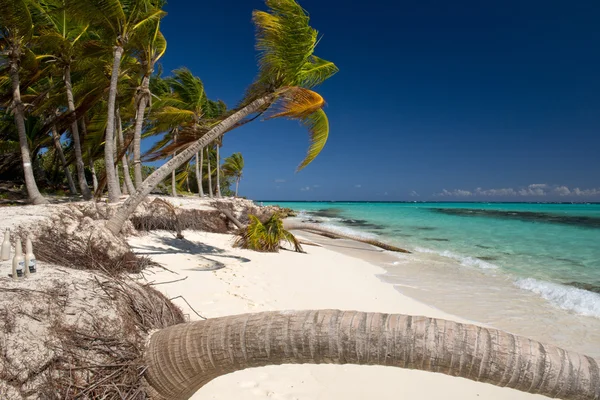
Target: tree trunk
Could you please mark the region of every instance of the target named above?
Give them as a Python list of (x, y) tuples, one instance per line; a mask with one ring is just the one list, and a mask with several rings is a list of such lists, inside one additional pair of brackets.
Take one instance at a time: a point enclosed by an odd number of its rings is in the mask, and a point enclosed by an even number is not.
[(95, 170), (94, 161), (90, 154), (89, 159), (89, 166), (92, 176), (93, 186), (94, 194), (98, 189), (98, 182), (97, 175)]
[(199, 154), (197, 151), (195, 155), (196, 159), (196, 167), (195, 169), (198, 188), (198, 193), (200, 198), (204, 197), (203, 189), (202, 184), (202, 172), (203, 154), (204, 149), (200, 149), (200, 154), (202, 154), (199, 158)]
[(210, 161), (210, 152), (209, 147), (206, 148), (207, 156), (207, 162), (208, 176), (208, 180), (209, 198), (213, 198), (212, 178), (211, 164)]
[(17, 60), (11, 58), (9, 62), (10, 74), (12, 84), (13, 98), (14, 116), (17, 127), (21, 152), (22, 161), (25, 181), (29, 199), (35, 205), (42, 204), (46, 204), (47, 200), (42, 196), (38, 189), (34, 176), (28, 141), (24, 119), (24, 108), (20, 94), (19, 68)]
[(114, 167), (114, 147), (115, 117), (115, 104), (116, 100), (118, 79), (121, 59), (123, 54), (123, 48), (120, 46), (115, 46), (114, 51), (114, 56), (111, 79), (108, 100), (107, 123), (105, 139), (105, 158), (106, 172), (108, 191), (108, 199), (110, 203), (118, 202), (120, 195), (119, 182)]
[(119, 146), (118, 143), (118, 135), (114, 134), (114, 140), (113, 147), (114, 151), (113, 160), (117, 160), (113, 167), (115, 173), (117, 184), (117, 189), (118, 189), (117, 193), (119, 197), (123, 194), (123, 193), (120, 187), (120, 178), (119, 167), (118, 154), (117, 150)]
[(139, 189), (143, 181), (141, 158), (141, 136), (143, 128), (144, 115), (148, 100), (149, 92), (149, 83), (150, 79), (149, 76), (145, 75), (142, 80), (141, 88), (141, 92), (138, 104), (136, 118), (133, 143), (133, 156), (134, 172), (135, 188)]
[(600, 398), (600, 376), (598, 363), (592, 358), (501, 331), (427, 317), (331, 310), (313, 310), (309, 311), (277, 311), (231, 316), (181, 324), (157, 331), (151, 336), (145, 356), (146, 368), (145, 379), (161, 398), (172, 400), (188, 399), (200, 388), (217, 377), (239, 370), (270, 365), (293, 364), (349, 364), (390, 366), (434, 372), (562, 399), (592, 400)]
[[(123, 190), (123, 193), (130, 194), (135, 192), (135, 188), (132, 181), (131, 177), (128, 163), (127, 152), (123, 152), (122, 160), (121, 158), (124, 177), (124, 186), (128, 191)], [(125, 143), (123, 134), (122, 129), (122, 121), (120, 116), (120, 112), (117, 108), (116, 114), (117, 122), (116, 120), (117, 126), (118, 138), (120, 145), (119, 152), (121, 152), (125, 149), (123, 147)]]
[[(176, 179), (176, 169), (174, 169), (171, 173), (171, 182), (172, 196), (175, 197), (177, 196)], [(173, 140), (176, 145), (177, 142), (177, 130), (175, 130)], [(173, 152), (173, 158), (175, 158), (177, 154), (177, 152)]]
[(64, 73), (64, 81), (66, 89), (68, 108), (69, 112), (73, 113), (73, 117), (74, 119), (71, 125), (71, 132), (76, 161), (76, 167), (79, 187), (83, 196), (84, 200), (90, 200), (92, 197), (85, 175), (84, 163), (81, 148), (81, 144), (75, 111), (75, 106), (72, 88), (71, 78), (70, 65), (66, 65)]
[(238, 191), (240, 180), (242, 178), (238, 177), (237, 176), (236, 180), (235, 197), (238, 197)]
[(336, 230), (321, 226), (320, 224), (288, 221), (289, 220), (284, 220), (284, 228), (287, 230), (303, 230), (316, 233), (328, 237), (347, 239), (360, 242), (365, 243), (390, 251), (405, 253), (411, 253), (410, 251), (372, 239), (365, 238), (360, 236), (342, 233)]
[(198, 140), (152, 173), (144, 182), (144, 184), (119, 207), (107, 223), (107, 228), (115, 235), (119, 233), (122, 227), (125, 222), (150, 192), (172, 172), (192, 157), (198, 151), (223, 134), (231, 128), (238, 122), (247, 116), (260, 110), (273, 100), (273, 95), (267, 95), (252, 102), (240, 110), (230, 116), (214, 127)]
[(70, 171), (68, 167), (68, 164), (64, 155), (63, 149), (60, 141), (60, 137), (58, 133), (55, 125), (53, 125), (51, 129), (53, 140), (55, 147), (57, 153), (61, 161), (65, 175), (67, 179), (70, 191), (73, 195), (77, 195), (77, 191)]
[(217, 143), (216, 150), (216, 196), (217, 198), (221, 198), (220, 178), (220, 147), (219, 143)]

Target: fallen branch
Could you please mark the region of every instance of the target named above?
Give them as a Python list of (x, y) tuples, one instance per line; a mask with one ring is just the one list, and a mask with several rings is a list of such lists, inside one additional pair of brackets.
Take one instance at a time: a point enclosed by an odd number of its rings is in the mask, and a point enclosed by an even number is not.
[(288, 230), (302, 230), (314, 232), (328, 237), (348, 239), (368, 244), (387, 250), (397, 252), (410, 254), (411, 252), (407, 250), (391, 245), (382, 242), (374, 239), (369, 239), (353, 235), (344, 234), (331, 229), (322, 227), (317, 224), (309, 223), (297, 223), (284, 220), (284, 227)]

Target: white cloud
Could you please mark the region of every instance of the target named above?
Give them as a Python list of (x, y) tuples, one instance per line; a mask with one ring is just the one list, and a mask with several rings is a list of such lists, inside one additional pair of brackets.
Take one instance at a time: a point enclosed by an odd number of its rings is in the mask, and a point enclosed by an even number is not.
[(464, 197), (475, 196), (498, 197), (542, 197), (550, 195), (558, 195), (562, 197), (571, 196), (600, 196), (600, 188), (594, 188), (582, 190), (578, 188), (572, 189), (566, 186), (562, 186), (543, 184), (532, 184), (522, 188), (512, 188), (482, 189), (480, 186), (473, 191), (459, 189), (449, 190), (444, 189), (441, 193), (434, 194), (435, 196), (450, 197)]
[(448, 189), (443, 189), (441, 193), (436, 194), (436, 196), (449, 197), (467, 197), (472, 195), (473, 194), (469, 191), (465, 190), (457, 189), (450, 191), (446, 190)]
[(476, 195), (489, 196), (513, 196), (517, 195), (517, 193), (513, 188), (509, 188), (491, 189), (484, 190), (481, 188), (476, 188), (475, 193)]
[(287, 181), (284, 179), (275, 179), (275, 181), (273, 182), (278, 183), (284, 183)]
[(317, 184), (318, 185), (313, 185), (313, 188), (318, 188), (321, 186)]
[(412, 191), (408, 194), (412, 197), (418, 197), (420, 196), (417, 192), (413, 190), (414, 191)]
[(571, 193), (570, 189), (568, 187), (564, 186), (559, 186), (561, 187), (556, 187), (553, 191), (561, 196), (569, 196)]
[(547, 196), (547, 192), (543, 189), (545, 189), (549, 186), (545, 184), (532, 184), (525, 188), (518, 191), (518, 192), (520, 196)]
[(309, 191), (312, 189), (308, 186), (300, 188), (300, 191)]
[(384, 196), (388, 196), (388, 192), (384, 192)]
[(359, 184), (357, 184), (356, 183), (355, 188), (360, 188), (363, 186)]
[(573, 188), (572, 194), (578, 196), (593, 196), (600, 195), (600, 188), (596, 188), (581, 190), (579, 188), (575, 188), (574, 190)]

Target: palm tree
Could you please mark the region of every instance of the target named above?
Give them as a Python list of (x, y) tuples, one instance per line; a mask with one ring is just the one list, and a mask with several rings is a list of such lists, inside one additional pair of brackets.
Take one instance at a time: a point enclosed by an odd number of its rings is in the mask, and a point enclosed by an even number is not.
[(203, 386), (219, 376), (243, 369), (272, 365), (291, 364), (349, 364), (390, 366), (434, 372), (561, 399), (586, 400), (598, 399), (600, 395), (600, 369), (598, 363), (592, 358), (493, 329), (427, 317), (331, 310), (311, 310), (307, 311), (277, 311), (231, 316), (181, 324), (160, 330), (151, 335), (145, 356), (145, 379), (162, 399), (176, 400), (187, 399)]
[(151, 77), (154, 71), (154, 66), (157, 62), (164, 54), (166, 50), (166, 41), (160, 30), (160, 19), (148, 25), (135, 36), (134, 45), (139, 58), (142, 76), (140, 85), (137, 90), (135, 98), (136, 110), (136, 114), (133, 144), (133, 154), (134, 176), (135, 187), (139, 188), (143, 181), (141, 159), (141, 138), (146, 107), (152, 105), (152, 94), (150, 88), (150, 83)]
[(52, 60), (61, 71), (66, 93), (68, 111), (71, 115), (70, 131), (73, 143), (79, 187), (85, 200), (89, 200), (92, 196), (85, 175), (85, 170), (81, 146), (81, 139), (77, 122), (77, 115), (75, 111), (75, 104), (72, 80), (72, 72), (73, 64), (81, 57), (82, 47), (89, 25), (76, 20), (69, 13), (69, 8), (65, 7), (65, 0), (45, 0), (38, 2), (34, 2), (37, 11), (43, 19), (43, 24), (39, 24), (40, 34), (39, 45), (49, 54), (39, 55), (38, 57)]
[(305, 167), (318, 155), (325, 145), (329, 131), (329, 124), (326, 115), (322, 109), (325, 103), (322, 97), (309, 89), (320, 84), (337, 72), (337, 67), (332, 63), (312, 55), (317, 44), (318, 32), (308, 25), (309, 19), (307, 13), (293, 0), (265, 0), (271, 12), (255, 11), (252, 17), (257, 29), (257, 48), (260, 52), (259, 63), (259, 75), (249, 89), (241, 105), (226, 116), (218, 119), (208, 126), (192, 129), (199, 138), (154, 172), (135, 193), (121, 206), (107, 223), (107, 227), (115, 234), (119, 232), (125, 222), (144, 198), (173, 171), (202, 149), (227, 132), (249, 121), (270, 110), (270, 118), (283, 117), (299, 120), (308, 128), (310, 135), (310, 147), (307, 155), (298, 168), (299, 170)]
[(107, 106), (107, 120), (105, 142), (105, 160), (109, 202), (117, 202), (119, 198), (119, 187), (118, 178), (115, 171), (107, 166), (114, 166), (115, 105), (117, 94), (117, 90), (121, 60), (124, 54), (125, 47), (134, 36), (148, 25), (153, 24), (166, 14), (160, 9), (164, 4), (164, 0), (65, 0), (66, 6), (82, 19), (93, 21), (105, 34), (104, 38), (111, 38), (114, 46), (111, 76)]
[(242, 177), (242, 173), (244, 166), (244, 160), (242, 154), (238, 152), (233, 154), (225, 159), (223, 166), (223, 172), (227, 175), (234, 177), (236, 184), (235, 193), (235, 197), (239, 196), (238, 195), (238, 191), (239, 185)]
[(33, 23), (30, 11), (25, 0), (0, 0), (0, 43), (1, 55), (7, 59), (10, 80), (12, 88), (12, 102), (11, 106), (18, 132), (25, 182), (30, 201), (34, 204), (43, 204), (47, 202), (38, 189), (33, 172), (30, 150), (28, 144), (25, 122), (25, 107), (21, 98), (20, 87), (20, 69), (35, 64), (35, 56), (28, 47), (33, 37)]

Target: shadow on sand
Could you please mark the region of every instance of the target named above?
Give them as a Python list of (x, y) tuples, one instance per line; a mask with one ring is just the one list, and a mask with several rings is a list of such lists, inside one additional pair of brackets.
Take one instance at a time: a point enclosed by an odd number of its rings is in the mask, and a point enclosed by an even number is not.
[(228, 254), (226, 250), (200, 242), (191, 241), (187, 239), (178, 239), (174, 237), (155, 237), (161, 242), (170, 248), (160, 247), (142, 244), (136, 246), (134, 250), (136, 254), (149, 256), (153, 255), (172, 254), (189, 254), (201, 257), (211, 264), (205, 268), (201, 266), (185, 269), (189, 271), (212, 271), (220, 269), (227, 266), (222, 262), (212, 258), (225, 258), (234, 259), (244, 263), (251, 261), (247, 258)]

